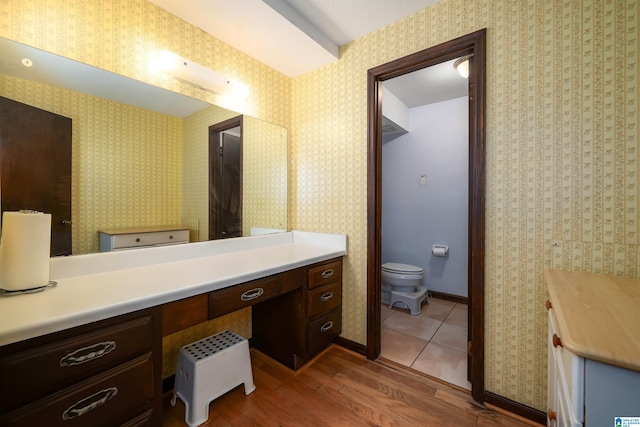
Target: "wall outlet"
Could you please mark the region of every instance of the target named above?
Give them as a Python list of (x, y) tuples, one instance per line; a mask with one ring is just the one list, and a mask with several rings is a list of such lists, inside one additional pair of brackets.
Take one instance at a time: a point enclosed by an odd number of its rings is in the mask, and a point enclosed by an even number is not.
[(424, 186), (425, 184), (426, 186), (427, 180), (427, 176), (425, 175), (421, 175), (420, 180), (420, 185)]

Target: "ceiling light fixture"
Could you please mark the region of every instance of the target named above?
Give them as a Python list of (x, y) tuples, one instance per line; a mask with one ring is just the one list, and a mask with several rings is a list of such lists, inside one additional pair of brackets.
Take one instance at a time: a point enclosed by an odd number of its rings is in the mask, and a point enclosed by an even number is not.
[(470, 59), (472, 55), (468, 55), (457, 59), (454, 63), (454, 67), (463, 78), (467, 78), (469, 77), (470, 67)]
[(197, 63), (165, 50), (160, 55), (153, 66), (155, 69), (169, 73), (175, 78), (205, 90), (223, 95), (229, 95), (239, 98), (247, 98), (249, 91), (248, 85), (232, 80), (217, 72)]

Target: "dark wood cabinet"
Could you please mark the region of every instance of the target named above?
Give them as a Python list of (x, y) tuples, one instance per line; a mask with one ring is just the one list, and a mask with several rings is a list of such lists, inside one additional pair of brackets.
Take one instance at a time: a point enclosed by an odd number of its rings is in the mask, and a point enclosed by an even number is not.
[(342, 258), (338, 258), (290, 271), (291, 279), (299, 281), (301, 287), (296, 291), (253, 306), (252, 313), (252, 346), (292, 369), (298, 369), (331, 343), (341, 333), (342, 319)]
[(125, 315), (16, 343), (0, 348), (0, 425), (15, 426), (45, 425), (50, 426), (99, 425), (159, 425), (161, 420), (161, 317), (159, 307)]
[(341, 306), (342, 296), (342, 284), (340, 280), (321, 287), (310, 290), (307, 293), (307, 314), (309, 318), (314, 318)]
[(46, 426), (156, 426), (162, 423), (162, 336), (245, 307), (252, 306), (253, 346), (274, 359), (293, 369), (298, 369), (330, 344), (341, 332), (342, 310), (342, 258), (336, 258), (177, 301), (0, 347), (0, 426)]
[(209, 320), (208, 313), (208, 294), (202, 294), (165, 304), (162, 307), (162, 333), (163, 337)]
[(316, 264), (308, 268), (308, 288), (310, 289), (336, 282), (341, 282), (342, 276), (342, 258), (331, 260), (324, 263)]
[(337, 337), (341, 330), (341, 309), (338, 308), (330, 312), (313, 322), (308, 324), (307, 339), (307, 354), (308, 356), (306, 360), (313, 356), (326, 347)]
[(163, 306), (162, 311), (164, 336), (190, 326), (248, 307), (252, 307), (252, 332), (251, 345), (276, 360), (293, 369), (298, 369), (330, 344), (341, 333), (342, 319), (342, 258), (337, 258), (276, 274), (170, 303)]
[(212, 319), (252, 305), (257, 304), (275, 297), (279, 295), (283, 292), (282, 287), (284, 273), (275, 275), (230, 287), (209, 293), (209, 318)]

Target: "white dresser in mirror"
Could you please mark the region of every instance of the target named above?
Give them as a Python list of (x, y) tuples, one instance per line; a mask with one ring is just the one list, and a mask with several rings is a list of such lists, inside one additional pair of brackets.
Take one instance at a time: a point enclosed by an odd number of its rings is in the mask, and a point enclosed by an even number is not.
[(157, 227), (155, 228), (141, 228), (114, 230), (99, 230), (99, 238), (100, 252), (106, 252), (142, 248), (189, 243), (189, 229), (181, 227)]

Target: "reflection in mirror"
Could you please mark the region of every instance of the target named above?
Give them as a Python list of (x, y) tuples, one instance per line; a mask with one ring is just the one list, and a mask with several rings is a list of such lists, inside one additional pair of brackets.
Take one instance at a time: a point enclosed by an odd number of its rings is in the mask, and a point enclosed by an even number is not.
[[(11, 41), (0, 38), (0, 95), (72, 119), (72, 248), (74, 254), (98, 252), (98, 229), (142, 228), (181, 225), (189, 228), (191, 241), (208, 240), (208, 127), (239, 114), (235, 112), (83, 64)], [(244, 212), (243, 235), (256, 234), (265, 230), (287, 230), (287, 129), (244, 115), (244, 150), (243, 170)], [(56, 69), (60, 74), (72, 77), (65, 83), (53, 79)], [(34, 66), (27, 70), (20, 62), (29, 54)], [(81, 86), (66, 86), (76, 83)]]
[(209, 127), (209, 240), (225, 239), (243, 236), (242, 211), (242, 200), (243, 196), (242, 185), (242, 141), (243, 117), (239, 116)]

